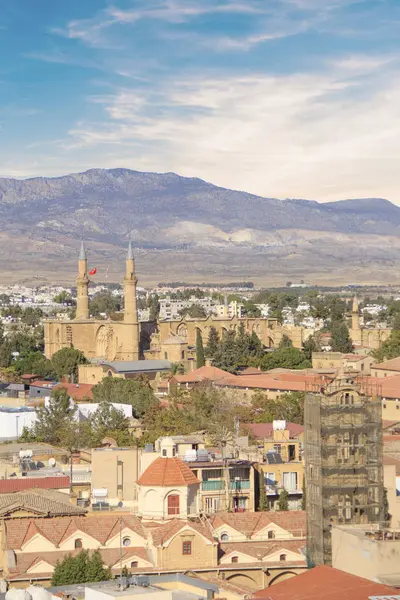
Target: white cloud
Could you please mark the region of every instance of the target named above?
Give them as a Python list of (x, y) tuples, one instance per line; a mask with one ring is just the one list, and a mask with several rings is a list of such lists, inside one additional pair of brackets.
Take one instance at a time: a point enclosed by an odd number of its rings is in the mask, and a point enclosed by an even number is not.
[(186, 81), (165, 81), (157, 91), (122, 89), (108, 95), (98, 96), (91, 100), (103, 106), (108, 118), (104, 123), (80, 123), (70, 130), (70, 139), (63, 144), (66, 153), (77, 157), (81, 166), (119, 166), (160, 171), (174, 171), (185, 176), (198, 176), (223, 186), (241, 189), (268, 196), (287, 197), (305, 197), (326, 200), (358, 196), (385, 196), (397, 201), (400, 140), (397, 133), (400, 127), (400, 87), (396, 76), (376, 79), (380, 74), (376, 66), (380, 59), (364, 61), (361, 81), (357, 79), (362, 57), (344, 60), (322, 73), (273, 76), (257, 75), (246, 77), (221, 77), (205, 80), (196, 77)]

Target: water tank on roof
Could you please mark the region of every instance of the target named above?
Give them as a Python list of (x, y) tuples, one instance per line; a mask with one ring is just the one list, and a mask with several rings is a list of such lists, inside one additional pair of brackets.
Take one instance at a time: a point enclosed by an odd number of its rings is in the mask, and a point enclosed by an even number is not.
[(29, 449), (22, 449), (19, 453), (19, 458), (22, 460), (24, 460), (32, 458), (33, 454), (33, 451)]
[(54, 458), (50, 458), (48, 462), (49, 466), (51, 467), (55, 467), (56, 465), (56, 460)]
[(197, 450), (193, 449), (188, 449), (190, 450), (187, 450), (184, 457), (184, 461), (187, 462), (195, 462), (197, 459)]
[(52, 595), (51, 593), (46, 590), (41, 586), (30, 585), (26, 590), (31, 596), (32, 600), (51, 600), (53, 596)]
[(199, 449), (197, 452), (197, 460), (201, 462), (208, 462), (210, 459), (208, 451), (205, 449)]
[(282, 431), (286, 429), (286, 421), (284, 420), (274, 420), (273, 423), (273, 430), (276, 431)]
[(13, 588), (6, 592), (5, 597), (6, 600), (32, 600), (32, 596), (31, 595), (27, 590)]

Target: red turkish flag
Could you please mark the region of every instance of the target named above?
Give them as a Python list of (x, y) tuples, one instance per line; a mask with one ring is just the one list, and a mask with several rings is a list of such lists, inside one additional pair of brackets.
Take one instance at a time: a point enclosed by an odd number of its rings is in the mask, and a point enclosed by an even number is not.
[(89, 275), (91, 275), (91, 276), (96, 274), (97, 272), (97, 268), (94, 268), (89, 271)]

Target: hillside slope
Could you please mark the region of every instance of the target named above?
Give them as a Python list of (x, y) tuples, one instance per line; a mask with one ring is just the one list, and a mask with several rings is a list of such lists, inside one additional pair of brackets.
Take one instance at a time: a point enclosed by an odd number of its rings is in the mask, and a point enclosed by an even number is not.
[(397, 277), (397, 265), (400, 255), (400, 208), (383, 199), (358, 199), (322, 204), (315, 201), (265, 198), (218, 187), (199, 179), (181, 177), (173, 173), (162, 174), (137, 172), (125, 169), (93, 169), (86, 172), (55, 178), (36, 178), (24, 180), (0, 179), (0, 217), (3, 225), (0, 235), (0, 264), (5, 277), (20, 280), (36, 274), (40, 278), (61, 281), (73, 278), (75, 271), (74, 261), (79, 240), (86, 239), (93, 261), (100, 266), (100, 279), (104, 279), (107, 268), (109, 279), (120, 278), (124, 248), (131, 237), (136, 249), (139, 274), (145, 282), (177, 279), (190, 281), (241, 279), (250, 279), (264, 283), (284, 283), (287, 279), (306, 278), (312, 281), (337, 282), (386, 281)]

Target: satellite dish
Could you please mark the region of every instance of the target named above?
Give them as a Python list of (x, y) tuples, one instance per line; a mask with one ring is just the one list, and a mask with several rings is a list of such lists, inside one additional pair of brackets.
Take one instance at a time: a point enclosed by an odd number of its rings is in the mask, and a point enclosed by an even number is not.
[(55, 467), (56, 465), (56, 460), (54, 458), (50, 458), (48, 462), (49, 466), (51, 467)]
[(120, 501), (117, 506), (120, 508), (124, 507), (123, 506), (123, 503), (124, 502)]

